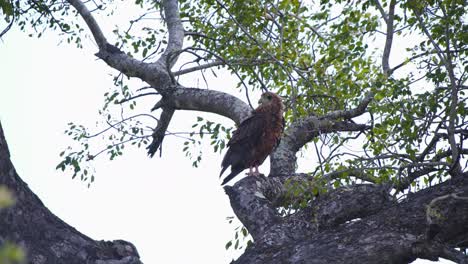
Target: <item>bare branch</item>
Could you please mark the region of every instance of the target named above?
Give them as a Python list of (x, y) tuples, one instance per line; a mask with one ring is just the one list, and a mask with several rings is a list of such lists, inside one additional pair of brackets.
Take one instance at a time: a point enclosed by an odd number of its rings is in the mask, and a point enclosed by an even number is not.
[(311, 116), (304, 119), (301, 119), (293, 123), (285, 132), (280, 144), (270, 156), (271, 165), (271, 171), (275, 173), (275, 175), (285, 175), (293, 173), (295, 170), (296, 154), (299, 149), (316, 137), (322, 134), (343, 131), (363, 131), (369, 129), (369, 126), (346, 121), (336, 121), (330, 118), (324, 119), (321, 117)]
[(374, 0), (375, 4), (376, 4), (377, 8), (381, 14), (383, 19), (384, 19), (385, 23), (388, 23), (388, 17), (379, 0)]
[[(406, 65), (407, 63), (419, 58), (422, 57), (432, 54), (436, 54), (438, 52), (435, 50), (431, 51), (428, 51), (418, 54), (412, 56), (408, 58), (403, 62), (390, 69), (389, 74), (390, 75), (397, 70), (402, 67)], [(455, 50), (451, 50), (450, 53), (457, 53), (466, 51), (467, 49), (459, 49)]]
[(105, 48), (108, 43), (102, 31), (97, 22), (94, 18), (91, 13), (83, 2), (79, 0), (68, 0), (69, 4), (73, 5), (80, 15), (84, 20), (91, 32), (100, 50), (106, 49)]
[(339, 178), (345, 175), (348, 176), (352, 176), (362, 180), (365, 181), (372, 183), (377, 183), (377, 179), (374, 177), (366, 173), (365, 170), (369, 168), (350, 168), (344, 170), (336, 171), (326, 174), (322, 177), (324, 178), (328, 181)]
[(178, 51), (180, 51), (183, 45), (184, 33), (184, 29), (180, 17), (178, 4), (178, 0), (164, 0), (163, 3), (164, 12), (168, 30), (169, 36), (168, 44), (166, 49), (164, 53), (157, 62), (165, 65), (167, 62), (168, 69), (172, 68), (177, 61), (178, 55)]
[(162, 143), (164, 139), (166, 132), (171, 120), (175, 110), (172, 108), (164, 106), (157, 126), (154, 130), (153, 134), (152, 135), (153, 140), (151, 144), (147, 147), (148, 151), (148, 155), (152, 158), (158, 149), (160, 150), (160, 156), (162, 153)]
[(332, 119), (334, 120), (342, 118), (343, 119), (350, 119), (358, 116), (363, 114), (365, 111), (369, 103), (373, 100), (374, 96), (373, 92), (369, 92), (363, 99), (357, 107), (353, 109), (349, 110), (341, 110), (333, 111), (324, 115), (324, 116), (320, 117), (320, 119)]
[[(73, 6), (74, 6), (80, 15), (85, 21), (93, 35), (96, 42), (99, 48), (99, 52), (95, 55), (102, 59), (111, 67), (125, 74), (130, 77), (137, 77), (148, 83), (157, 89), (160, 89), (171, 84), (171, 80), (169, 74), (167, 73), (165, 60), (164, 58), (164, 63), (160, 62), (154, 63), (146, 63), (133, 58), (124, 53), (114, 46), (109, 44), (99, 26), (94, 18), (83, 2), (79, 0), (67, 0)], [(171, 0), (168, 7), (172, 8), (174, 4)], [(174, 50), (179, 44), (171, 44)], [(178, 27), (171, 22), (172, 27), (176, 28)], [(178, 34), (174, 33), (176, 38)], [(173, 41), (177, 42), (177, 38)]]
[(255, 61), (243, 59), (237, 59), (239, 60), (231, 61), (217, 60), (212, 62), (197, 66), (186, 69), (181, 70), (173, 73), (174, 76), (184, 75), (185, 74), (201, 70), (207, 69), (212, 67), (228, 65), (235, 66), (239, 65), (246, 66), (262, 65), (261, 64), (272, 62), (269, 60), (255, 60)]
[(14, 23), (15, 19), (13, 14), (10, 19), (11, 19), (7, 26), (6, 25), (5, 29), (2, 30), (2, 32), (0, 32), (0, 39), (9, 31)]
[(197, 111), (215, 113), (233, 120), (236, 124), (240, 124), (241, 121), (249, 116), (251, 111), (250, 107), (241, 100), (236, 97), (223, 92), (212, 90), (193, 88), (184, 88), (179, 86), (173, 89), (171, 94), (156, 104), (152, 110), (154, 110), (167, 105), (179, 110), (193, 110)]
[[(460, 176), (462, 173), (459, 160), (459, 154), (454, 132), (457, 115), (456, 109), (458, 102), (458, 86), (456, 83), (456, 78), (454, 72), (452, 63), (450, 50), (451, 46), (449, 35), (448, 25), (447, 24), (445, 30), (446, 50), (445, 55), (441, 48), (434, 39), (424, 23), (421, 15), (419, 10), (415, 8), (414, 12), (418, 20), (418, 22), (423, 32), (437, 51), (436, 53), (440, 60), (444, 64), (448, 74), (450, 82), (451, 90), (450, 97), (451, 103), (449, 107), (448, 139), (452, 150), (452, 167), (449, 172), (455, 176)], [(448, 19), (443, 5), (440, 6), (444, 15), (445, 19)]]
[(394, 30), (394, 14), (395, 10), (396, 0), (391, 0), (389, 7), (388, 19), (386, 20), (387, 24), (386, 39), (382, 60), (382, 65), (383, 71), (386, 76), (389, 76), (390, 70), (389, 62), (389, 58), (393, 40)]
[(127, 103), (125, 102), (133, 101), (133, 100), (138, 98), (143, 97), (150, 95), (160, 95), (159, 93), (153, 92), (149, 92), (147, 93), (137, 94), (137, 95), (124, 99), (118, 102), (120, 104)]

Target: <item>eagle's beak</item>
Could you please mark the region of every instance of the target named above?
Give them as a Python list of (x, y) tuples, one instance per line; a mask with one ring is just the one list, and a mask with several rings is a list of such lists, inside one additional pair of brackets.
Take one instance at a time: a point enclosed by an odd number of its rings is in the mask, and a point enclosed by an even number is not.
[(258, 102), (259, 105), (263, 103), (263, 98), (260, 98)]

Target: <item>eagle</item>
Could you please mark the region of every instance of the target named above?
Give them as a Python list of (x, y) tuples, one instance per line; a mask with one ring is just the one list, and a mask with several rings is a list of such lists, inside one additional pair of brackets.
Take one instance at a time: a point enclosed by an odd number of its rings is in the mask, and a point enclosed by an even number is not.
[(270, 92), (262, 93), (259, 103), (259, 107), (252, 111), (252, 115), (243, 121), (233, 133), (232, 137), (227, 144), (228, 149), (222, 161), (220, 177), (230, 165), (232, 170), (229, 175), (223, 180), (222, 185), (224, 185), (245, 169), (249, 168), (249, 175), (256, 176), (260, 175), (258, 168), (279, 143), (284, 129), (284, 120), (283, 116), (284, 108), (281, 97), (274, 93)]

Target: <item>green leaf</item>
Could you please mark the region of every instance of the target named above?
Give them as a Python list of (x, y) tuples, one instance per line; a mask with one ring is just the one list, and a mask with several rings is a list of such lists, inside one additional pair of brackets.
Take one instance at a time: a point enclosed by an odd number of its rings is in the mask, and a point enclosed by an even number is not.
[(12, 3), (8, 0), (0, 0), (0, 7), (2, 12), (8, 17), (13, 15), (13, 7)]
[(232, 245), (232, 241), (228, 241), (225, 246), (225, 249), (228, 250)]

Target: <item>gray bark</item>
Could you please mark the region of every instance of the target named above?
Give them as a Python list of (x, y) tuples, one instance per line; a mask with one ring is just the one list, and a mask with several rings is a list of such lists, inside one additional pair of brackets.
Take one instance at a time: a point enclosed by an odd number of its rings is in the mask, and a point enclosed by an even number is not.
[(14, 195), (16, 201), (14, 205), (5, 209), (0, 209), (0, 247), (7, 241), (12, 242), (24, 249), (27, 254), (28, 263), (33, 264), (80, 264), (84, 263), (95, 264), (141, 264), (137, 250), (131, 243), (122, 240), (106, 241), (96, 241), (86, 236), (64, 222), (48, 210), (41, 201), (18, 176), (10, 158), (8, 147), (0, 123), (0, 186), (6, 186)]
[(307, 175), (297, 175), (293, 177), (247, 177), (231, 187), (225, 187), (235, 213), (248, 229), (255, 241), (235, 263), (392, 263), (409, 263), (418, 258), (437, 260), (441, 257), (460, 263), (467, 263), (468, 258), (460, 252), (453, 250), (454, 247), (466, 247), (468, 243), (468, 179), (462, 178), (443, 183), (410, 195), (404, 201), (397, 201), (387, 194), (387, 187), (370, 184), (360, 184), (333, 190), (314, 199), (307, 207), (295, 214), (285, 217), (278, 214), (276, 209), (286, 191), (283, 186), (287, 178), (298, 181), (307, 181)]

